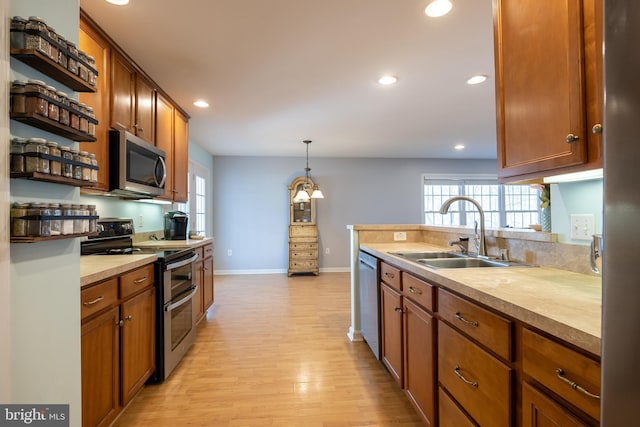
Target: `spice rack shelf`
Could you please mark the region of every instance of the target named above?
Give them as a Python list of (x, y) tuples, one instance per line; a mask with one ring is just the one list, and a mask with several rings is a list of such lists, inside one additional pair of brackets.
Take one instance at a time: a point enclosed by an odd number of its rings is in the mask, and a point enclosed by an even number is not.
[(96, 183), (92, 182), (74, 179), (61, 176), (52, 175), (38, 172), (10, 172), (10, 178), (34, 180), (62, 184), (69, 185), (77, 187), (92, 187), (96, 185)]
[(20, 61), (38, 70), (75, 91), (80, 92), (96, 92), (96, 88), (76, 75), (59, 65), (50, 58), (39, 51), (34, 49), (19, 49), (11, 48), (10, 55)]
[(48, 118), (42, 116), (36, 113), (22, 113), (10, 112), (10, 118), (12, 119), (41, 129), (78, 142), (97, 142), (96, 138), (67, 126), (61, 124)]
[(94, 232), (92, 233), (88, 233), (72, 234), (51, 236), (35, 237), (10, 237), (10, 243), (34, 243), (44, 241), (55, 240), (59, 240), (73, 238), (88, 236), (96, 236), (99, 234)]

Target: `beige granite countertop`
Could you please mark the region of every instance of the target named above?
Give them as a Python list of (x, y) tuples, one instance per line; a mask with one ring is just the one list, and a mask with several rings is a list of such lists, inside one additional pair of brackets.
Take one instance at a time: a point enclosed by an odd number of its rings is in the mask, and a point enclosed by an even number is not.
[(91, 255), (81, 256), (80, 261), (80, 283), (81, 287), (118, 275), (153, 262), (158, 258), (153, 254), (128, 254), (126, 255), (111, 255), (107, 256), (101, 255)]
[(392, 255), (387, 252), (452, 250), (423, 243), (362, 243), (360, 248), (389, 263), (475, 300), (487, 306), (502, 312), (511, 317), (555, 336), (595, 355), (600, 355), (601, 339), (601, 321), (602, 299), (601, 278), (547, 267), (474, 268), (456, 269), (433, 269)]
[(202, 239), (171, 240), (154, 240), (134, 241), (134, 247), (149, 248), (167, 249), (174, 248), (196, 248), (208, 244), (213, 243), (214, 238), (210, 237), (206, 237)]

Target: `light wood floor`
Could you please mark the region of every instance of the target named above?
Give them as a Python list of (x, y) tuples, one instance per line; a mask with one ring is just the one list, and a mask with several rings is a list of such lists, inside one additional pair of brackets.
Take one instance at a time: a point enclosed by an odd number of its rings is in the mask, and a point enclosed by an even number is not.
[(146, 386), (116, 422), (114, 426), (290, 426), (313, 427), (369, 426), (419, 426), (423, 425), (401, 390), (363, 342), (350, 342), (346, 334), (350, 323), (350, 293), (348, 273), (324, 273), (317, 276), (251, 275), (215, 277), (215, 303), (199, 326), (196, 343), (164, 384)]

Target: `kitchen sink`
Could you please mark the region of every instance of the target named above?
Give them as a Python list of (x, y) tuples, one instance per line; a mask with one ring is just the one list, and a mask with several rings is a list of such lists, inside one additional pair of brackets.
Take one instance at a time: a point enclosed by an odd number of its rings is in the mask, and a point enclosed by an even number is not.
[(431, 260), (432, 259), (442, 259), (455, 258), (466, 257), (463, 254), (454, 252), (426, 251), (421, 252), (390, 252), (390, 254), (414, 261), (417, 261), (425, 259)]
[(417, 261), (431, 268), (465, 268), (488, 267), (508, 267), (511, 265), (506, 262), (495, 261), (481, 258), (465, 257), (463, 258), (451, 258), (429, 259), (421, 259)]

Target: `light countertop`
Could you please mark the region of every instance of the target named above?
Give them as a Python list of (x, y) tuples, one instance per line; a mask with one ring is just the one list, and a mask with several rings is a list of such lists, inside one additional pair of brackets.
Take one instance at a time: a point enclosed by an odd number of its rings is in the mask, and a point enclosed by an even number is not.
[(365, 243), (360, 248), (389, 263), (468, 297), (525, 323), (555, 336), (595, 355), (600, 355), (601, 336), (602, 286), (600, 277), (576, 273), (558, 269), (545, 267), (473, 268), (449, 269), (432, 269), (390, 254), (387, 252), (418, 251), (450, 251), (450, 247), (444, 248), (422, 243)]
[(113, 277), (153, 262), (157, 259), (155, 254), (129, 254), (125, 255), (91, 255), (81, 256), (80, 261), (80, 281), (81, 287)]
[(149, 248), (167, 249), (180, 248), (195, 248), (206, 245), (212, 243), (214, 239), (211, 237), (205, 237), (202, 239), (170, 240), (154, 240), (134, 241), (134, 247)]

